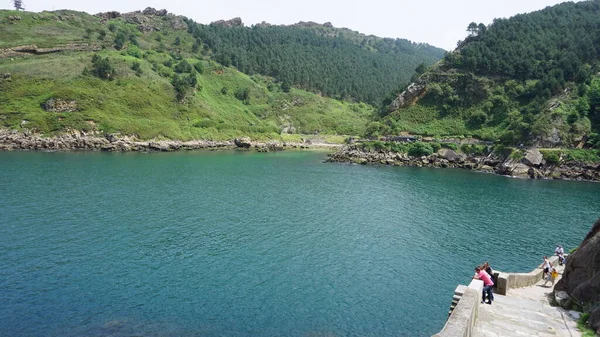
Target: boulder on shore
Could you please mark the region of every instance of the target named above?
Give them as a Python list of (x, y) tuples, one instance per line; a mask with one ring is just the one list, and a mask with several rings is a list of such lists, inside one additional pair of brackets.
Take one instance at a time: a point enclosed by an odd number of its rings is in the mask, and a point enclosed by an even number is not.
[(234, 144), (239, 148), (245, 148), (247, 149), (251, 147), (252, 146), (252, 142), (250, 138), (246, 137), (241, 137), (243, 138), (238, 138), (234, 139)]
[(444, 148), (443, 148), (438, 151), (438, 155), (442, 158), (446, 160), (451, 163), (458, 162), (464, 160), (464, 157), (460, 155), (453, 150)]
[(543, 155), (541, 153), (537, 148), (533, 148), (526, 151), (522, 160), (522, 163), (528, 166), (537, 167), (541, 167), (544, 163)]

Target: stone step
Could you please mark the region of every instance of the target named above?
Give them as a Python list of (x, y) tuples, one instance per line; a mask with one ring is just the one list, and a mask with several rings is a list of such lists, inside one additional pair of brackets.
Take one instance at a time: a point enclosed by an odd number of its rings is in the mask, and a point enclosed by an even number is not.
[(492, 305), (485, 304), (480, 306), (479, 315), (475, 329), (475, 336), (561, 336), (570, 337), (574, 336), (571, 332), (576, 331), (576, 323), (571, 320), (565, 319), (566, 311), (560, 308), (550, 306), (547, 301), (539, 300), (538, 301), (527, 299), (505, 296), (496, 295), (495, 300)]

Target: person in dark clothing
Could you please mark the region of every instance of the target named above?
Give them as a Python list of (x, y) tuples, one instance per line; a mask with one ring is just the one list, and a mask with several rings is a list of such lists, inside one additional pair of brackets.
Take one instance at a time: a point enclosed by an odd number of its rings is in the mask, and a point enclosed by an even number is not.
[(481, 269), (485, 270), (492, 279), (492, 280), (496, 285), (496, 280), (493, 274), (493, 271), (488, 262), (486, 260), (483, 265), (482, 267), (484, 267)]
[[(473, 278), (475, 279), (482, 280), (484, 284), (482, 291), (482, 299), (481, 303), (492, 304), (493, 298), (492, 288), (494, 284), (489, 274), (478, 265), (475, 269), (475, 274)], [(486, 293), (488, 300), (486, 303)]]

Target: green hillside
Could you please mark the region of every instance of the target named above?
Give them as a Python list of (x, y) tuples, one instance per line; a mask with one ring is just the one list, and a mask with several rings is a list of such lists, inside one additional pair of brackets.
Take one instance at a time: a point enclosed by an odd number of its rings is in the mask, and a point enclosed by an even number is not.
[(374, 109), (367, 104), (338, 101), (291, 87), (275, 78), (257, 74), (250, 76), (212, 61), (213, 51), (188, 33), (188, 19), (148, 9), (143, 13), (118, 14), (112, 13), (95, 16), (80, 12), (64, 11), (35, 13), (10, 11), (0, 11), (0, 126), (50, 133), (68, 129), (93, 130), (134, 134), (142, 138), (197, 139), (228, 139), (247, 134), (254, 138), (294, 138), (293, 134), (350, 135), (363, 133)]
[(340, 99), (351, 99), (378, 105), (389, 91), (408, 83), (416, 67), (422, 63), (430, 65), (440, 60), (445, 51), (426, 44), (419, 44), (403, 39), (386, 39), (365, 35), (346, 29), (334, 28), (331, 24), (301, 23), (290, 26), (275, 26), (267, 24), (244, 27), (240, 19), (214, 23), (207, 26), (188, 21), (188, 29), (201, 45), (205, 46), (213, 52), (212, 58), (224, 65), (232, 65), (241, 71), (249, 74), (258, 73), (271, 76), (279, 80), (307, 90)]
[(533, 13), (518, 15), (508, 19), (497, 19), (489, 26), (473, 23), (467, 28), (470, 36), (435, 66), (427, 71), (383, 112), (381, 120), (370, 124), (368, 134), (382, 134), (408, 132), (434, 136), (473, 136), (512, 145), (521, 143), (552, 147), (561, 146), (577, 146), (600, 147), (600, 79), (598, 75), (600, 54), (600, 0), (556, 5)]

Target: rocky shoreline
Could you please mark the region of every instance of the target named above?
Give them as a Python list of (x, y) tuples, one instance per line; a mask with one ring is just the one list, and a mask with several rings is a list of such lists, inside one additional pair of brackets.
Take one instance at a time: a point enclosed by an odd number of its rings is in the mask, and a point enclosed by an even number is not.
[(523, 159), (517, 160), (507, 157), (502, 157), (493, 153), (486, 156), (468, 156), (449, 149), (441, 149), (432, 155), (419, 157), (411, 157), (404, 153), (373, 151), (363, 151), (359, 145), (348, 145), (341, 148), (335, 153), (330, 155), (327, 162), (348, 163), (367, 165), (382, 165), (445, 168), (461, 168), (479, 172), (492, 173), (500, 175), (523, 178), (593, 181), (600, 181), (600, 163), (593, 164), (570, 161), (560, 162), (556, 164), (547, 163), (538, 149), (532, 148), (526, 150)]
[(255, 150), (261, 152), (279, 151), (289, 149), (336, 148), (340, 145), (308, 140), (301, 142), (281, 142), (277, 141), (261, 142), (256, 142), (246, 138), (241, 138), (230, 141), (194, 140), (190, 141), (164, 140), (139, 140), (134, 137), (111, 134), (103, 134), (99, 132), (92, 132), (88, 133), (76, 130), (71, 130), (59, 135), (47, 137), (35, 133), (12, 130), (0, 129), (0, 151), (11, 151), (15, 150), (30, 151), (90, 151), (123, 152), (135, 151), (140, 152), (164, 152), (198, 150), (241, 149)]

